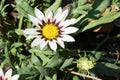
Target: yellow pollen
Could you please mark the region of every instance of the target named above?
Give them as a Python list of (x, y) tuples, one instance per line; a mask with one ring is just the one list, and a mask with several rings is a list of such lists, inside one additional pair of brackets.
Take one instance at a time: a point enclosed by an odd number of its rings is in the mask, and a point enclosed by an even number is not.
[(59, 30), (57, 26), (51, 23), (52, 24), (46, 24), (44, 27), (43, 25), (42, 34), (46, 39), (55, 39), (59, 34)]

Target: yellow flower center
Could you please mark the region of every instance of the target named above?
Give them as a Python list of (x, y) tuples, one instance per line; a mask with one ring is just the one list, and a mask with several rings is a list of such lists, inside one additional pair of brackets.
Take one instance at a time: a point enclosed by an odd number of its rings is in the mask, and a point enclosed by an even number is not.
[(59, 34), (59, 30), (57, 26), (51, 23), (50, 24), (46, 24), (44, 27), (43, 25), (42, 34), (46, 39), (52, 39), (56, 38)]

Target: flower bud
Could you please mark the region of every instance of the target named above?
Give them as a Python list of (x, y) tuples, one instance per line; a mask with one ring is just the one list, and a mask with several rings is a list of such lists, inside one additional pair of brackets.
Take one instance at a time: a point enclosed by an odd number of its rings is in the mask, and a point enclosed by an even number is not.
[(88, 70), (93, 68), (94, 67), (94, 63), (90, 60), (87, 59), (89, 58), (83, 57), (81, 58), (77, 61), (77, 67), (81, 70), (87, 70), (88, 72)]

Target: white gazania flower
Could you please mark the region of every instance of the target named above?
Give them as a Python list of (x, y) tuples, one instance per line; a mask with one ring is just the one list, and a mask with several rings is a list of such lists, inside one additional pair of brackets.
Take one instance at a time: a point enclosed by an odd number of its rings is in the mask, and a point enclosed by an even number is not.
[(0, 80), (18, 80), (19, 76), (18, 74), (12, 76), (12, 69), (9, 69), (5, 74), (5, 76), (2, 69), (0, 67)]
[(31, 15), (28, 15), (29, 19), (33, 22), (33, 24), (37, 26), (37, 28), (29, 28), (24, 30), (24, 33), (30, 35), (26, 38), (28, 39), (35, 38), (32, 43), (31, 46), (37, 46), (39, 45), (42, 50), (47, 44), (48, 44), (52, 50), (56, 51), (57, 47), (57, 43), (58, 44), (63, 48), (65, 47), (64, 42), (73, 42), (76, 40), (71, 36), (68, 34), (74, 33), (79, 30), (77, 29), (79, 28), (76, 28), (69, 25), (71, 25), (75, 23), (76, 19), (69, 19), (65, 20), (68, 15), (68, 10), (64, 10), (63, 12), (61, 6), (56, 12), (57, 13), (53, 14), (52, 11), (50, 11), (44, 15), (41, 11), (36, 8), (35, 9), (35, 17)]

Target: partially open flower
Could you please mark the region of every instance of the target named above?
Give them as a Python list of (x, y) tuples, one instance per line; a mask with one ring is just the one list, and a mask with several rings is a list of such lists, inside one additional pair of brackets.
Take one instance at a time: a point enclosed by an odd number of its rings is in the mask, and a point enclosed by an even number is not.
[(87, 60), (89, 59), (85, 57), (81, 57), (77, 62), (77, 66), (80, 70), (84, 70), (88, 71), (88, 70), (93, 68), (94, 66), (94, 64), (91, 60)]
[(0, 67), (0, 80), (18, 80), (19, 76), (18, 74), (12, 76), (12, 69), (9, 69), (5, 74), (5, 76), (2, 69)]
[(65, 20), (68, 15), (68, 10), (62, 11), (62, 8), (59, 8), (54, 15), (52, 12), (53, 11), (50, 11), (44, 15), (41, 11), (36, 8), (35, 9), (35, 17), (31, 15), (28, 15), (29, 19), (33, 22), (33, 24), (37, 26), (37, 28), (29, 28), (24, 30), (24, 33), (30, 35), (26, 38), (28, 39), (35, 38), (32, 43), (31, 46), (37, 46), (39, 45), (42, 50), (48, 43), (50, 47), (50, 48), (55, 51), (56, 51), (57, 47), (57, 46), (56, 42), (57, 43), (63, 48), (65, 47), (64, 42), (73, 42), (75, 41), (73, 37), (68, 34), (74, 33), (79, 30), (77, 29), (79, 28), (76, 28), (69, 25), (71, 25), (75, 23), (76, 19), (69, 19)]

